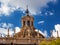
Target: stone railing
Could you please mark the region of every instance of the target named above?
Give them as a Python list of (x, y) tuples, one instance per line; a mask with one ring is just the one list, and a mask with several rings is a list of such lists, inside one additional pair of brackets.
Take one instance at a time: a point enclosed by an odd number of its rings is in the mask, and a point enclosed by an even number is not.
[(9, 37), (11, 38), (0, 38), (0, 43), (9, 43), (20, 44), (32, 44), (36, 43), (36, 44), (40, 43), (40, 41), (44, 40), (41, 38), (15, 38)]

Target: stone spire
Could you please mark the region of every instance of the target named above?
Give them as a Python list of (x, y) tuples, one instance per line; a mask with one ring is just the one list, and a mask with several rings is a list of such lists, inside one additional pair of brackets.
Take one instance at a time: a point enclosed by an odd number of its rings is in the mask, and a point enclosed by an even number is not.
[(8, 32), (7, 37), (9, 37), (9, 29), (8, 27)]
[(29, 15), (28, 5), (27, 4), (26, 15)]
[(57, 30), (57, 38), (59, 38), (59, 35)]
[(2, 37), (2, 34), (0, 32), (0, 37)]
[(16, 31), (14, 28), (14, 34), (15, 36)]
[(53, 37), (53, 31), (51, 29), (50, 34), (51, 32), (51, 37)]

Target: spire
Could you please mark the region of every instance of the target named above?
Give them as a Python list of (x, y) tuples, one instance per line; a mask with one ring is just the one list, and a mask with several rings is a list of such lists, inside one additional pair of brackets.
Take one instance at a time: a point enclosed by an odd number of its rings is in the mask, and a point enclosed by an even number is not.
[(50, 34), (51, 32), (51, 36), (53, 39), (53, 31), (51, 29)]
[(16, 31), (14, 28), (14, 34), (15, 36)]
[(9, 27), (8, 29), (8, 33), (7, 37), (9, 37)]
[(57, 38), (59, 38), (59, 35), (57, 30)]
[(28, 5), (27, 4), (26, 15), (29, 15)]

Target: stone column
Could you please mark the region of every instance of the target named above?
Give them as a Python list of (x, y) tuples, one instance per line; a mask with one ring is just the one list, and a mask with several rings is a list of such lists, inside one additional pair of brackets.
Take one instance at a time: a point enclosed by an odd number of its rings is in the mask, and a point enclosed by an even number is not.
[(40, 37), (39, 33), (39, 29), (38, 31), (37, 35), (38, 39)]
[(30, 30), (28, 30), (28, 37), (30, 37)]

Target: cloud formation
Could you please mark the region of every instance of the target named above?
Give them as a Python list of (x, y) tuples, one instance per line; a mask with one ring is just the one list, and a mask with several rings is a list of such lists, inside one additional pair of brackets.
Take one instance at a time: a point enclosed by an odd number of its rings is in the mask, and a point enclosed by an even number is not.
[(12, 35), (14, 33), (12, 27), (13, 29), (13, 24), (9, 23), (0, 23), (0, 37), (2, 33), (3, 38), (5, 34), (5, 36), (8, 35), (8, 27), (9, 29), (9, 34)]
[(0, 23), (0, 27), (5, 28), (12, 28), (13, 26), (13, 24), (9, 23)]
[(54, 11), (50, 12), (52, 11), (46, 11), (45, 13), (46, 17), (48, 15), (54, 15)]
[[(9, 28), (9, 32), (10, 36), (13, 36), (14, 32), (13, 26), (15, 26), (13, 24), (9, 23), (0, 23), (0, 37), (2, 33), (3, 38), (5, 34), (5, 36), (8, 35), (8, 30)], [(20, 31), (20, 28), (19, 27), (15, 27), (15, 32), (16, 30), (15, 34), (16, 33)]]
[[(8, 34), (8, 29), (2, 28), (0, 28), (0, 34), (2, 34), (3, 38), (5, 34), (6, 37)], [(14, 32), (13, 33), (12, 29), (9, 29), (9, 33), (11, 36)], [(0, 36), (1, 36), (2, 35), (0, 35)]]
[(16, 33), (20, 32), (21, 29), (19, 27), (15, 27), (15, 29)]
[(46, 21), (39, 21), (38, 24), (42, 24)]
[(45, 29), (44, 34), (45, 37), (49, 37), (47, 31)]
[(47, 6), (47, 3), (51, 1), (54, 2), (54, 0), (0, 0), (1, 4), (0, 5), (1, 5), (0, 10), (0, 14), (3, 14), (8, 15), (12, 12), (13, 12), (18, 9), (21, 11), (25, 11), (26, 9), (26, 5), (28, 5), (29, 10), (31, 14), (37, 14), (38, 11), (38, 13), (41, 12), (37, 10), (41, 9), (43, 7)]
[[(7, 36), (8, 34), (8, 29), (4, 28), (1, 28), (0, 26), (0, 37), (2, 33), (2, 37)], [(15, 35), (14, 34), (14, 30), (9, 28), (9, 35), (11, 36)], [(19, 27), (15, 27), (15, 32), (16, 30), (15, 34), (16, 33), (20, 32), (20, 28)]]
[[(58, 25), (55, 25), (55, 31), (54, 29), (52, 34), (54, 38), (55, 36), (55, 38), (59, 36), (60, 38), (60, 24), (56, 24)], [(58, 35), (57, 33), (58, 30)]]

